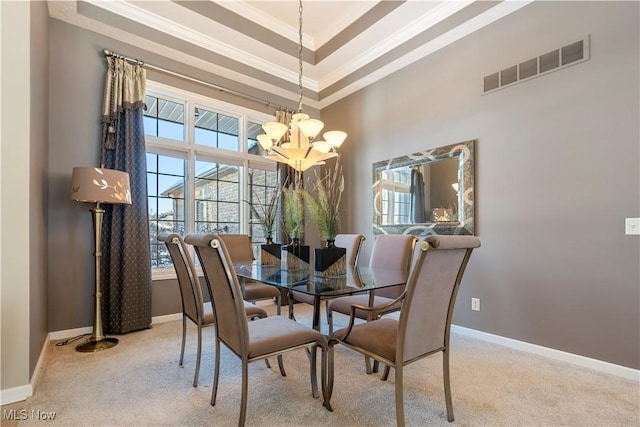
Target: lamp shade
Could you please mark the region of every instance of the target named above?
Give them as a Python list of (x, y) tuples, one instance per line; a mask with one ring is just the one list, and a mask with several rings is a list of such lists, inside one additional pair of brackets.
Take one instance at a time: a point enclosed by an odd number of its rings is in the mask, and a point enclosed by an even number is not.
[(76, 201), (97, 203), (114, 204), (131, 204), (131, 197), (129, 179), (128, 173), (116, 170), (90, 167), (74, 167), (73, 170), (71, 188), (71, 199)]

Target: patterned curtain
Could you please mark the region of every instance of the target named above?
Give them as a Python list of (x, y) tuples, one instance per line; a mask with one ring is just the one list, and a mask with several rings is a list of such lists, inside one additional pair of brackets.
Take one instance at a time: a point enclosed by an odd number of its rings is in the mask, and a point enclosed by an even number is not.
[(126, 333), (151, 327), (151, 275), (147, 199), (145, 142), (143, 124), (143, 111), (145, 107), (146, 72), (141, 64), (132, 64), (119, 57), (107, 56), (108, 68), (105, 81), (102, 123), (102, 144), (101, 161), (103, 167), (125, 171), (130, 174), (132, 205), (104, 205), (105, 212), (103, 221), (101, 270), (103, 299), (103, 321), (105, 333)]

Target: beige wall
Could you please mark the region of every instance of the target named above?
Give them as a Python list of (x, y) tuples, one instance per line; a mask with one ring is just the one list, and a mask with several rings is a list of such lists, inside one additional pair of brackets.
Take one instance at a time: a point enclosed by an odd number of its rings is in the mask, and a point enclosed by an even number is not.
[(31, 83), (30, 146), (30, 187), (29, 191), (30, 199), (29, 219), (30, 227), (29, 251), (30, 269), (30, 325), (30, 347), (29, 368), (32, 378), (48, 332), (47, 311), (48, 290), (47, 285), (47, 214), (47, 172), (48, 150), (48, 113), (49, 109), (48, 96), (49, 79), (48, 22), (48, 12), (46, 1), (31, 2), (31, 25), (30, 30), (31, 38), (30, 61)]
[[(376, 161), (476, 138), (476, 198), (477, 230), (483, 246), (472, 255), (459, 295), (454, 320), (455, 324), (636, 369), (640, 368), (640, 237), (624, 235), (624, 217), (640, 217), (639, 3), (635, 2), (536, 2), (323, 110), (322, 120), (349, 133), (348, 142), (343, 145), (346, 174), (346, 231), (368, 233), (362, 260), (368, 258), (372, 242), (371, 166)], [(591, 34), (591, 60), (482, 96), (481, 77), (571, 42)], [(481, 312), (470, 311), (470, 297), (481, 298)]]
[(0, 180), (2, 184), (0, 196), (1, 211), (0, 226), (0, 264), (1, 378), (2, 400), (11, 395), (28, 393), (30, 374), (29, 356), (30, 350), (30, 306), (29, 302), (30, 280), (29, 242), (30, 238), (29, 210), (30, 206), (30, 71), (29, 67), (30, 43), (30, 6), (28, 2), (1, 2), (0, 51), (2, 65), (0, 89), (0, 118)]

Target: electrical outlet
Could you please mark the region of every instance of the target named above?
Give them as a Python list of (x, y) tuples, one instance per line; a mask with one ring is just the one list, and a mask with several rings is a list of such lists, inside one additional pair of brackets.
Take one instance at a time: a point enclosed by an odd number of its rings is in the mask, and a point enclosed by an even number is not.
[(478, 298), (472, 298), (471, 301), (471, 309), (474, 311), (480, 311), (480, 299)]
[(640, 235), (640, 218), (625, 218), (625, 234), (628, 235)]

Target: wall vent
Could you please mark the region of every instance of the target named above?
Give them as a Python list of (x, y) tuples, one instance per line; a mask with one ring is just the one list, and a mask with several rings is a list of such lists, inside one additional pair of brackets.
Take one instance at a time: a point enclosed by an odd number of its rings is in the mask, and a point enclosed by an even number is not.
[(523, 61), (517, 64), (488, 75), (483, 78), (483, 94), (489, 93), (514, 84), (527, 80), (585, 61), (589, 59), (589, 35), (582, 39), (559, 48), (544, 53), (534, 58)]

